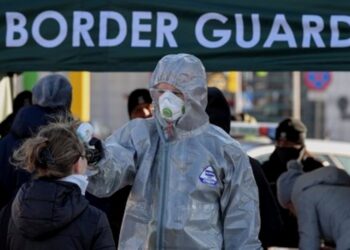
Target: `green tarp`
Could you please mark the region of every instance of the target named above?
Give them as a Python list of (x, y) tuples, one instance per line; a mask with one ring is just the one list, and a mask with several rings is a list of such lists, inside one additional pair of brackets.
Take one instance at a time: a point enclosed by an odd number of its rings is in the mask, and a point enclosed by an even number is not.
[(51, 71), (68, 70), (111, 71), (151, 71), (162, 56), (171, 53), (190, 53), (200, 57), (208, 71), (245, 70), (350, 70), (350, 2), (343, 0), (334, 1), (326, 0), (266, 0), (262, 1), (252, 0), (237, 1), (227, 0), (204, 0), (200, 1), (188, 0), (89, 0), (51, 0), (47, 1), (37, 0), (0, 0), (0, 71), (47, 70)]

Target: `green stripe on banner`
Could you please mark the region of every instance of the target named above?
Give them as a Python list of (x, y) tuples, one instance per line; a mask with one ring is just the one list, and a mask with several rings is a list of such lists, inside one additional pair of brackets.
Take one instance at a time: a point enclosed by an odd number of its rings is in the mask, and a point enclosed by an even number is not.
[(23, 78), (23, 87), (25, 90), (29, 90), (31, 91), (34, 85), (37, 83), (38, 79), (38, 73), (36, 72), (25, 72), (22, 74)]

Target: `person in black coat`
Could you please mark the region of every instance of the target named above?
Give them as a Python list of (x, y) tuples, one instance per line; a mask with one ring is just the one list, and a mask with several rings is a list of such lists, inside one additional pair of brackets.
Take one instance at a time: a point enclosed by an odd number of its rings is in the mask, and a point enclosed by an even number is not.
[[(300, 120), (292, 118), (287, 118), (281, 121), (276, 129), (275, 137), (276, 145), (275, 149), (267, 161), (262, 164), (262, 168), (269, 183), (275, 199), (277, 200), (277, 190), (276, 183), (281, 174), (287, 171), (287, 163), (290, 161), (299, 159), (303, 167), (303, 171), (308, 172), (323, 167), (323, 163), (312, 157), (305, 147), (305, 139), (307, 130), (305, 126)], [(284, 247), (292, 247), (294, 248), (298, 247), (299, 239), (298, 226), (296, 218), (291, 214), (289, 210), (285, 209), (278, 204), (284, 225), (274, 244), (275, 246)]]
[(30, 179), (31, 175), (26, 171), (22, 169), (18, 169), (12, 164), (11, 160), (13, 152), (28, 138), (29, 138), (35, 134), (41, 126), (47, 125), (53, 118), (56, 113), (55, 111), (49, 108), (45, 108), (35, 105), (31, 106), (25, 107), (18, 112), (11, 128), (10, 133), (0, 140), (0, 209), (6, 205), (16, 193), (18, 189), (22, 184)]
[(263, 163), (262, 167), (267, 178), (270, 183), (275, 183), (281, 174), (287, 171), (287, 163), (291, 160), (295, 160), (300, 157), (301, 162), (304, 168), (304, 171), (307, 172), (317, 169), (323, 166), (322, 163), (310, 155), (305, 146), (305, 140), (307, 129), (303, 123), (300, 120), (292, 118), (287, 118), (280, 122), (276, 129), (275, 137), (276, 145), (275, 149), (271, 155), (268, 161)]
[(14, 100), (13, 101), (13, 112), (4, 119), (0, 124), (0, 138), (2, 138), (6, 136), (10, 131), (12, 124), (17, 113), (22, 107), (31, 105), (32, 103), (32, 94), (31, 92), (26, 90), (18, 94)]
[[(27, 139), (34, 135), (40, 127), (45, 125), (55, 120), (57, 116), (71, 117), (69, 110), (72, 98), (72, 89), (71, 85), (67, 79), (60, 75), (53, 74), (42, 78), (33, 89), (33, 106), (22, 107), (17, 113), (15, 117), (9, 133), (4, 137), (0, 139), (0, 214), (2, 214), (0, 221), (0, 228), (7, 228), (9, 218), (11, 202), (14, 196), (22, 184), (31, 179), (31, 174), (24, 170), (16, 168), (11, 161), (13, 152)], [(6, 230), (0, 230), (0, 249), (4, 249), (4, 244), (6, 241)]]
[(54, 74), (42, 78), (33, 89), (33, 105), (24, 107), (19, 110), (16, 115), (10, 130), (10, 133), (0, 140), (0, 209), (6, 205), (16, 193), (21, 184), (29, 180), (31, 175), (23, 170), (18, 170), (11, 164), (11, 158), (13, 153), (25, 140), (33, 135), (38, 131), (39, 127), (43, 126), (54, 120), (58, 116), (62, 116), (66, 117), (70, 116), (69, 108), (70, 108), (72, 96), (72, 88), (68, 80), (64, 76)]
[(116, 249), (106, 215), (95, 207), (90, 206), (84, 195), (89, 180), (85, 174), (87, 168), (87, 162), (85, 148), (76, 133), (77, 124), (73, 122), (68, 123), (52, 123), (42, 128), (36, 136), (26, 140), (14, 154), (14, 160), (17, 166), (21, 167), (34, 174), (35, 179), (22, 185), (11, 206), (11, 215), (8, 228), (7, 243), (7, 249), (14, 250), (51, 249), (49, 250), (102, 249), (107, 250)]
[[(250, 162), (258, 189), (259, 195), (261, 226), (259, 236), (260, 241), (265, 249), (270, 246), (273, 246), (276, 236), (282, 228), (282, 222), (277, 203), (273, 196), (268, 183), (261, 168), (260, 162), (250, 157), (249, 158)], [(230, 109), (226, 99), (221, 91), (214, 87), (208, 87), (208, 104), (206, 110), (209, 117), (209, 122), (221, 128), (228, 133), (230, 132), (230, 124), (231, 118)]]
[(25, 170), (16, 168), (11, 161), (13, 152), (22, 144), (24, 140), (31, 137), (35, 133), (36, 133), (40, 126), (46, 125), (50, 120), (51, 110), (34, 105), (23, 108), (18, 112), (11, 128), (10, 133), (0, 140), (0, 208), (2, 216), (0, 217), (0, 249), (5, 249), (4, 244), (6, 241), (6, 230), (1, 230), (3, 228), (7, 228), (10, 213), (11, 201), (17, 192), (20, 186), (31, 178), (31, 174)]

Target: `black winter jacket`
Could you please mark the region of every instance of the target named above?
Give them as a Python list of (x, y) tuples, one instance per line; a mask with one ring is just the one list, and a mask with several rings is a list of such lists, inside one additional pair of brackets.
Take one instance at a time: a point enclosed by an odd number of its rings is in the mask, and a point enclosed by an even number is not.
[(82, 194), (80, 189), (76, 184), (60, 181), (52, 181), (43, 179), (39, 179), (24, 184), (19, 191), (12, 205), (11, 213), (11, 217), (8, 230), (7, 243), (8, 250), (56, 250), (101, 249), (106, 250), (115, 249), (113, 238), (106, 216), (103, 212), (89, 205), (88, 202)]
[(262, 170), (261, 165), (258, 161), (253, 158), (249, 157), (250, 162), (255, 180), (258, 187), (259, 195), (259, 207), (261, 222), (259, 237), (260, 240), (264, 249), (266, 249), (271, 246), (274, 246), (276, 236), (281, 231), (283, 227), (283, 223), (279, 208), (277, 203), (274, 197), (268, 182)]
[[(287, 209), (282, 208), (277, 200), (277, 189), (276, 184), (277, 180), (281, 174), (287, 171), (287, 162), (281, 160), (275, 150), (270, 156), (269, 160), (264, 162), (261, 167), (271, 188), (273, 195), (278, 206), (283, 223), (282, 229), (275, 237), (271, 242), (272, 246), (298, 248), (299, 239), (298, 226), (296, 217)], [(323, 167), (322, 163), (316, 159), (312, 157), (308, 157), (302, 161), (304, 171), (307, 172)]]
[(30, 137), (37, 132), (40, 127), (48, 124), (52, 119), (52, 115), (56, 114), (58, 111), (53, 109), (45, 108), (35, 105), (26, 107), (19, 110), (12, 125), (10, 133), (0, 140), (0, 209), (8, 203), (13, 198), (20, 186), (31, 178), (30, 174), (23, 170), (17, 169), (11, 164), (10, 160), (14, 151), (22, 144), (24, 140)]

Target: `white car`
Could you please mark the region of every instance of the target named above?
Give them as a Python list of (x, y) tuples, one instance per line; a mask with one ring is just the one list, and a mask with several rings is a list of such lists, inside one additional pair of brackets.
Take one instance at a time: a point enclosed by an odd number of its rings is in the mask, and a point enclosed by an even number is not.
[[(321, 161), (326, 166), (333, 165), (340, 168), (345, 169), (350, 175), (350, 143), (334, 141), (313, 139), (306, 139), (305, 144), (308, 151), (314, 156)], [(261, 163), (267, 160), (275, 148), (275, 144), (269, 143), (270, 144), (248, 141), (244, 141), (240, 141), (243, 148), (247, 153), (250, 156), (256, 159)]]
[[(252, 124), (241, 122), (231, 122), (231, 129), (230, 134), (234, 137), (239, 140), (243, 148), (247, 153), (250, 156), (256, 159), (261, 163), (269, 159), (269, 157), (275, 148), (273, 140), (278, 123), (258, 123)], [(325, 166), (333, 165), (346, 170), (350, 175), (350, 143), (328, 140), (310, 139), (306, 139), (305, 143), (306, 145), (306, 149), (314, 156), (321, 161), (322, 161)]]

